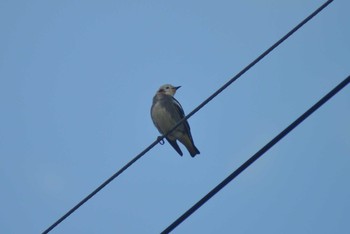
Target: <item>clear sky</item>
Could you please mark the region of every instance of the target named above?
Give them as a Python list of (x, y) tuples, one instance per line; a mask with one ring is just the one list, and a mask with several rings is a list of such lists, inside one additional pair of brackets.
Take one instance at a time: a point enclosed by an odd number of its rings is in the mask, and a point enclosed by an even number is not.
[[(166, 83), (182, 86), (175, 95), (187, 114), (325, 1), (318, 0), (301, 0), (279, 1), (275, 0), (201, 1), (25, 1), (0, 0), (0, 185), (0, 233), (39, 233), (44, 230), (156, 139), (159, 134), (151, 121), (150, 110), (152, 99), (158, 87)], [(337, 0), (195, 115), (189, 119), (194, 140), (201, 154), (192, 159), (183, 146), (184, 157), (180, 157), (168, 143), (157, 146), (57, 227), (51, 233), (159, 233), (324, 95), (350, 74), (350, 1)], [(177, 228), (173, 233), (232, 233), (307, 234), (350, 233), (350, 87), (346, 87), (337, 95), (267, 153)]]

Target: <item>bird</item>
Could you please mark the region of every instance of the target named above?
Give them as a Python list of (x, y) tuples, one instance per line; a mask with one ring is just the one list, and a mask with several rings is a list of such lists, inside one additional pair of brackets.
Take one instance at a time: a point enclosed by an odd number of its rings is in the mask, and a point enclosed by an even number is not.
[[(165, 134), (169, 131), (185, 116), (184, 111), (182, 107), (178, 101), (174, 97), (175, 93), (181, 86), (174, 87), (173, 85), (169, 84), (165, 84), (160, 87), (153, 98), (153, 101), (151, 109), (151, 117), (153, 122), (155, 126), (161, 134)], [(201, 152), (195, 147), (188, 122), (186, 120), (175, 129), (175, 130), (165, 137), (169, 143), (177, 152), (181, 157), (183, 154), (178, 144), (177, 145), (177, 140), (181, 142), (187, 149), (192, 157), (193, 157)]]

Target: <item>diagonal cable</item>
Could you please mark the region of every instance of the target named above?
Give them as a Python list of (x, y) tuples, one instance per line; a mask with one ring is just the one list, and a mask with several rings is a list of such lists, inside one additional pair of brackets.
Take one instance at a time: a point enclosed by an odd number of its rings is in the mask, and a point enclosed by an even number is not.
[(162, 140), (173, 131), (186, 120), (188, 119), (197, 112), (219, 94), (235, 81), (256, 64), (288, 38), (315, 16), (332, 2), (334, 0), (329, 0), (311, 14), (291, 30), (284, 36), (264, 52), (252, 62), (247, 66), (243, 69), (203, 102), (191, 112), (177, 123), (169, 132), (161, 136), (136, 156), (118, 171), (109, 178), (99, 186), (92, 192), (72, 208), (65, 214), (43, 232), (43, 234), (48, 233), (85, 203), (95, 195), (107, 185), (122, 173), (144, 155), (151, 149), (160, 141)]
[(217, 193), (234, 179), (242, 172), (246, 169), (277, 143), (284, 137), (288, 134), (296, 127), (307, 118), (320, 107), (330, 99), (349, 83), (350, 83), (350, 76), (349, 76), (339, 84), (321, 99), (303, 114), (286, 128), (257, 152), (237, 169), (226, 178), (206, 195), (199, 201), (189, 209), (181, 216), (165, 229), (162, 233), (163, 234), (169, 233), (171, 231), (175, 228), (191, 215), (204, 204), (209, 200)]

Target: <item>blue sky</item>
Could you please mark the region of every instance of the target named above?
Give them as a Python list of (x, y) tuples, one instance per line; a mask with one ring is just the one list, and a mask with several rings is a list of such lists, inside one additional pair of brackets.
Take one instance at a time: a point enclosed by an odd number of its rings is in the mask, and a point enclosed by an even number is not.
[[(188, 113), (304, 18), (321, 5), (324, 1), (172, 1), (17, 1), (1, 0), (0, 5), (0, 180), (2, 187), (0, 203), (0, 232), (5, 233), (38, 233), (44, 230), (157, 138), (159, 134), (153, 125), (149, 114), (152, 98), (159, 86), (166, 83), (182, 86), (175, 96)], [(181, 158), (169, 144), (158, 145), (124, 173), (53, 230), (52, 233), (159, 233), (301, 114), (341, 81), (349, 75), (350, 33), (349, 0), (337, 0), (200, 111), (189, 120), (194, 140), (201, 153), (193, 159), (182, 146), (185, 155)], [(348, 233), (350, 212), (350, 87), (346, 87), (337, 95), (267, 153), (177, 228), (173, 233)]]

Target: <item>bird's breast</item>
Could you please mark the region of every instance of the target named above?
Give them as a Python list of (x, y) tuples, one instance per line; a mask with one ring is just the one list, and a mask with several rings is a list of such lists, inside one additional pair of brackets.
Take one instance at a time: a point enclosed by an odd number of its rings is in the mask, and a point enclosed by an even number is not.
[(155, 104), (152, 109), (152, 112), (151, 112), (154, 123), (158, 129), (160, 133), (164, 134), (170, 130), (176, 123), (176, 122), (171, 114), (164, 106), (157, 104)]

